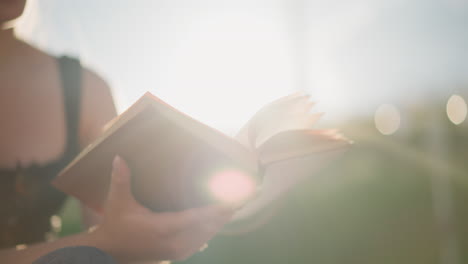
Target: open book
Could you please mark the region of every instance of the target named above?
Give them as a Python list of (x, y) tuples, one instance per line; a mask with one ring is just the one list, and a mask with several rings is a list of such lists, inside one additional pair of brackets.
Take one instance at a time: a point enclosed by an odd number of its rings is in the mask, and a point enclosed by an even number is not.
[(307, 96), (297, 94), (284, 97), (265, 106), (243, 127), (234, 139), (197, 121), (173, 108), (150, 93), (146, 93), (128, 109), (109, 123), (101, 136), (85, 149), (54, 179), (53, 184), (59, 189), (77, 198), (89, 207), (98, 211), (102, 210), (107, 196), (110, 180), (112, 161), (115, 155), (120, 155), (126, 160), (132, 172), (132, 190), (136, 199), (145, 206), (155, 211), (175, 211), (220, 202), (245, 203), (242, 209), (235, 215), (234, 219), (245, 219), (280, 197), (304, 178), (310, 176), (347, 149), (350, 142), (334, 130), (319, 131), (310, 129), (319, 118), (321, 114), (310, 114), (311, 104)]

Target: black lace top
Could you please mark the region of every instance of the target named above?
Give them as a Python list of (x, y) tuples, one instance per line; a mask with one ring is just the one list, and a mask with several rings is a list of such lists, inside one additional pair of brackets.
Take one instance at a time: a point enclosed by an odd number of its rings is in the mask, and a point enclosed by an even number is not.
[(34, 164), (23, 169), (19, 164), (16, 168), (0, 169), (0, 248), (11, 247), (20, 244), (26, 244), (43, 241), (51, 229), (50, 219), (62, 206), (66, 196), (51, 186), (50, 182), (57, 174), (79, 152), (78, 137), (79, 113), (81, 93), (81, 67), (79, 61), (66, 57), (59, 57), (58, 62), (63, 90), (66, 118), (67, 137), (65, 151), (62, 157), (45, 165)]

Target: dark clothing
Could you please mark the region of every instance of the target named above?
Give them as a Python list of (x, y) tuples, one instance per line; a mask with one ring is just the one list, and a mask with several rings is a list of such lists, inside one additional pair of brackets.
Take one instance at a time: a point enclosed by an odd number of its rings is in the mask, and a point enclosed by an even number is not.
[(34, 164), (24, 168), (19, 165), (15, 168), (0, 168), (0, 248), (11, 247), (16, 245), (44, 241), (51, 228), (50, 219), (63, 205), (66, 195), (51, 186), (50, 182), (71, 160), (79, 152), (78, 133), (81, 91), (81, 67), (79, 61), (66, 57), (60, 57), (58, 61), (63, 90), (67, 135), (65, 150), (62, 157), (45, 165)]
[(100, 250), (96, 248), (83, 246), (77, 247), (68, 247), (64, 248), (54, 251), (47, 255), (33, 262), (33, 264), (116, 264), (112, 257)]

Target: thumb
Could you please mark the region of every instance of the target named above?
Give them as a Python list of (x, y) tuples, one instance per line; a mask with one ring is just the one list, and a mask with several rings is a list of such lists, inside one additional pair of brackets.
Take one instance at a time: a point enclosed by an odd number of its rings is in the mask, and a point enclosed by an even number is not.
[(113, 159), (112, 170), (110, 187), (109, 189), (107, 205), (110, 207), (120, 207), (131, 202), (135, 201), (132, 194), (131, 187), (131, 179), (130, 170), (125, 161), (118, 155)]

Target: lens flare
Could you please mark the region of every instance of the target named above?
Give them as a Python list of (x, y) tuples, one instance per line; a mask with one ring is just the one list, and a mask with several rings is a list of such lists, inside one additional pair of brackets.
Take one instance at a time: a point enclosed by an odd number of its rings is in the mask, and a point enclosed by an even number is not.
[(449, 99), (447, 103), (446, 110), (448, 117), (452, 123), (456, 124), (457, 125), (461, 124), (466, 118), (467, 114), (467, 105), (465, 101), (461, 96), (457, 95), (452, 95)]
[(398, 109), (394, 105), (388, 104), (384, 104), (379, 107), (376, 112), (374, 118), (375, 124), (378, 131), (385, 135), (390, 135), (395, 133), (399, 129), (401, 120), (401, 115)]
[(255, 183), (253, 179), (247, 174), (240, 171), (234, 170), (226, 170), (221, 172), (216, 173), (210, 180), (209, 185), (209, 189), (214, 197), (222, 202), (231, 203), (239, 203), (244, 201), (253, 195), (255, 191)]

